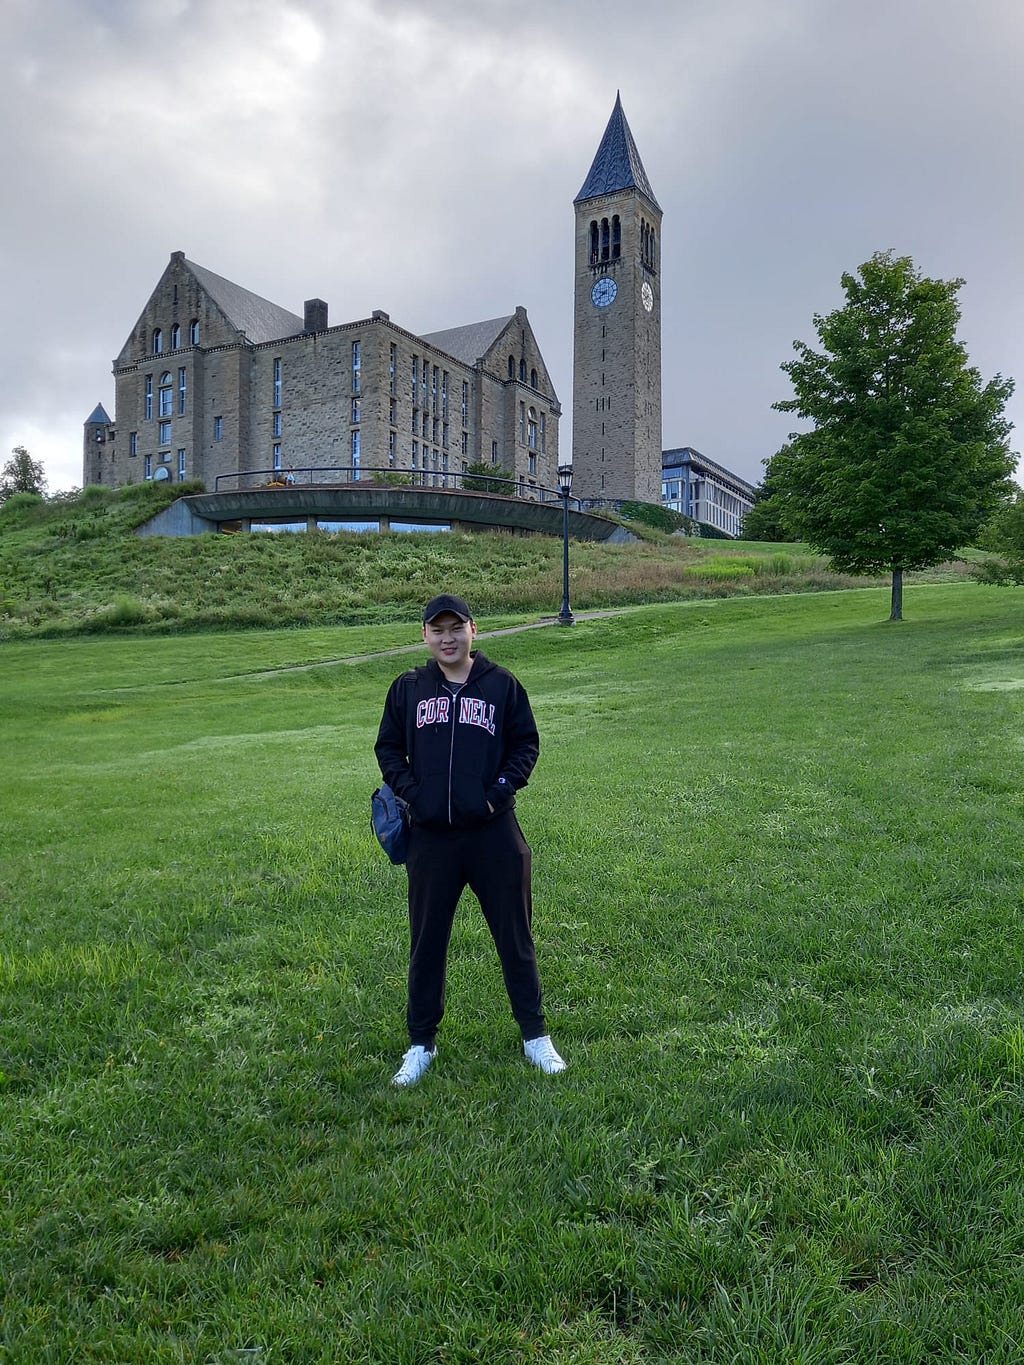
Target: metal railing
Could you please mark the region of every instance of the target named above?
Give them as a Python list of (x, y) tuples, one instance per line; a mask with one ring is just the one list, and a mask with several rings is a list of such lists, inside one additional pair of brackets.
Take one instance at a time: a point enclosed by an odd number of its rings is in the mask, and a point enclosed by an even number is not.
[[(560, 504), (564, 498), (561, 491), (519, 479), (510, 479), (478, 473), (432, 470), (399, 470), (392, 467), (350, 466), (314, 466), (245, 470), (217, 476), (214, 483), (214, 493), (320, 486), (328, 487), (368, 485), (401, 488), (490, 493), (523, 501)], [(583, 501), (570, 495), (569, 502), (576, 510), (583, 510)]]

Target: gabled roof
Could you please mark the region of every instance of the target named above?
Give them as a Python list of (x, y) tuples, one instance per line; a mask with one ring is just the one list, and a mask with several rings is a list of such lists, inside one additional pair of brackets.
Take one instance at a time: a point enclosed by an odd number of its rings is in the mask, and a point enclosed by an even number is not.
[(221, 310), (231, 325), (245, 334), (248, 340), (255, 343), (267, 342), (292, 336), (304, 330), (304, 320), (295, 314), (186, 259), (187, 267)]
[(422, 340), (472, 367), (478, 359), (483, 358), (513, 320), (514, 314), (499, 318), (466, 325), (421, 336)]
[(587, 177), (574, 203), (627, 189), (635, 188), (644, 194), (656, 208), (660, 208), (653, 192), (623, 110), (620, 96), (617, 91), (615, 106)]
[(86, 420), (85, 425), (96, 424), (110, 424), (110, 419), (102, 404), (98, 403), (91, 415)]

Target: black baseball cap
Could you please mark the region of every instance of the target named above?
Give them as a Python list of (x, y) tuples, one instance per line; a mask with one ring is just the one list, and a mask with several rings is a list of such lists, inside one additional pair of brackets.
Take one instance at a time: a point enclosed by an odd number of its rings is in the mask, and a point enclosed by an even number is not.
[(424, 610), (422, 623), (427, 624), (443, 613), (452, 613), (464, 622), (473, 620), (473, 616), (467, 603), (462, 598), (446, 594), (433, 597)]

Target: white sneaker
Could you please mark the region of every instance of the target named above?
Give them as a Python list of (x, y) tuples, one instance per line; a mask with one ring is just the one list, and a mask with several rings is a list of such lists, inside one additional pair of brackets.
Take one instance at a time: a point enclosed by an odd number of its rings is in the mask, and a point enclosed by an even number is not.
[(546, 1074), (556, 1074), (565, 1070), (567, 1065), (555, 1048), (549, 1035), (524, 1042), (524, 1053), (528, 1060)]
[(436, 1049), (428, 1049), (420, 1045), (413, 1045), (404, 1055), (399, 1069), (392, 1079), (392, 1084), (396, 1086), (412, 1086), (418, 1083), (429, 1067), (436, 1055)]

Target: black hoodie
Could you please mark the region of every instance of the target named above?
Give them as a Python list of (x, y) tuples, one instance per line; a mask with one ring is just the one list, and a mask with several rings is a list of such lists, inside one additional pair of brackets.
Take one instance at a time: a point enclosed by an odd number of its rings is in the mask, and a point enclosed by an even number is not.
[(477, 827), (515, 806), (515, 790), (525, 787), (539, 755), (539, 735), (526, 692), (511, 673), (475, 651), (468, 680), (461, 687), (448, 683), (436, 660), (403, 673), (389, 688), (375, 750), (382, 775), (397, 795), (409, 803), (413, 823), (434, 830)]

